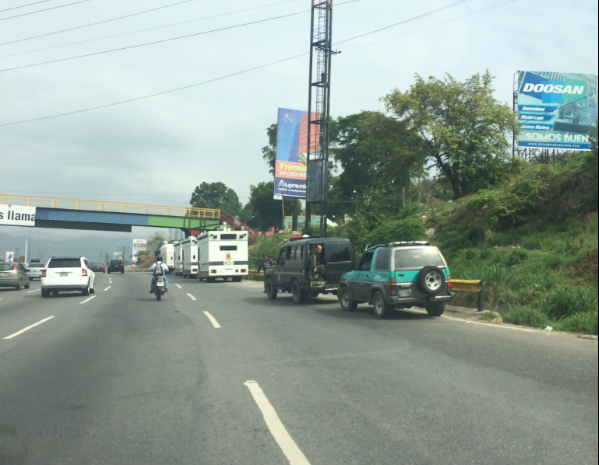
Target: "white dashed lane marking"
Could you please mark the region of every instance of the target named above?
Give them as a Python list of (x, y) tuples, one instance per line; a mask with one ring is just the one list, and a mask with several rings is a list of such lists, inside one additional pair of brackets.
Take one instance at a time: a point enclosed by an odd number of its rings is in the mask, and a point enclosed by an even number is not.
[(217, 321), (209, 312), (205, 311), (204, 312), (204, 313), (210, 321), (216, 330), (217, 329), (221, 329), (221, 327), (219, 323)]
[(40, 321), (21, 330), (11, 335), (4, 338), (5, 340), (9, 340), (24, 333), (25, 332), (52, 319), (56, 317), (52, 316), (51, 316)]

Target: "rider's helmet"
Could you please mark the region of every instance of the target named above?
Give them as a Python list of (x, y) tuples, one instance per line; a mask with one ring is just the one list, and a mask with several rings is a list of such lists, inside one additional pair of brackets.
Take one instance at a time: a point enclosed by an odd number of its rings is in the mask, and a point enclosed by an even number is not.
[(158, 261), (162, 262), (163, 261), (162, 256), (158, 256), (157, 258), (157, 262)]

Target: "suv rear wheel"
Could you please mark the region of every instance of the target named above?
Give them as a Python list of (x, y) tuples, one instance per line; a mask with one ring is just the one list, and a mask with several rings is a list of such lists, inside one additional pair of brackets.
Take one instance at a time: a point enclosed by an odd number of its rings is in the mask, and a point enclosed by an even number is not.
[(389, 317), (391, 313), (395, 308), (395, 306), (387, 304), (384, 297), (383, 293), (380, 291), (376, 291), (373, 298), (373, 307), (375, 316), (379, 318), (385, 318)]
[(426, 310), (429, 316), (436, 317), (437, 317), (441, 316), (444, 312), (445, 308), (445, 304), (443, 303), (437, 303), (426, 307)]
[(278, 294), (278, 290), (275, 288), (271, 278), (267, 278), (266, 282), (265, 283), (265, 289), (268, 299), (272, 300), (276, 299)]
[(294, 303), (299, 304), (301, 304), (305, 302), (306, 298), (306, 293), (301, 287), (298, 280), (294, 280), (292, 284), (292, 294)]

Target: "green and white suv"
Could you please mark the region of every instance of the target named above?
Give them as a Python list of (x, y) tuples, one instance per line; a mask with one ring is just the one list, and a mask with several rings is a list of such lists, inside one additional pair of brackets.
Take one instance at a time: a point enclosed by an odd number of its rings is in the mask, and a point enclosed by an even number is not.
[(450, 271), (444, 258), (438, 248), (422, 241), (414, 242), (397, 242), (368, 248), (361, 258), (355, 270), (345, 273), (341, 278), (338, 293), (341, 308), (346, 311), (354, 311), (359, 303), (369, 303), (373, 305), (375, 315), (380, 318), (388, 317), (395, 308), (410, 308), (414, 306), (425, 308), (430, 316), (441, 316), (445, 309), (445, 303), (452, 300)]

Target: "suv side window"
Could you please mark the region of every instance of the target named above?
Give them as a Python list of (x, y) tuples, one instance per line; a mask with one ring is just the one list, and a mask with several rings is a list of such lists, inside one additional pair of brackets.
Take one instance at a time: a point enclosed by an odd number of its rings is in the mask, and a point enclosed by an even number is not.
[(286, 260), (290, 260), (293, 259), (293, 254), (294, 248), (290, 246), (288, 247), (286, 247), (286, 251), (285, 258)]
[(281, 250), (279, 257), (277, 261), (277, 265), (282, 265), (285, 263), (285, 259), (286, 251), (284, 248), (283, 250)]
[(326, 244), (324, 248), (325, 253), (327, 258), (327, 263), (331, 263), (350, 262), (352, 261), (350, 252), (349, 245), (345, 244)]
[(362, 257), (358, 265), (358, 270), (363, 271), (370, 271), (374, 253), (374, 251), (372, 252), (366, 252)]
[(375, 271), (390, 271), (390, 261), (391, 249), (384, 247), (386, 248), (379, 248), (377, 251), (375, 263)]

